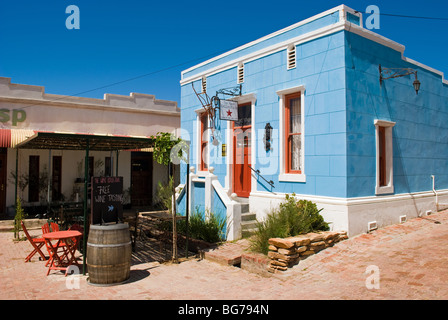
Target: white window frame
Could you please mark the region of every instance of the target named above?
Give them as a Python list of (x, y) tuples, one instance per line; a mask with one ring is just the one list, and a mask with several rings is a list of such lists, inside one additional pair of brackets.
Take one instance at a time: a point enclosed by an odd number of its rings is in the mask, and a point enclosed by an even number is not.
[[(196, 152), (197, 160), (197, 173), (200, 175), (204, 173), (208, 172), (208, 170), (201, 170), (202, 164), (202, 141), (201, 120), (201, 116), (206, 112), (202, 107), (201, 109), (195, 110), (196, 114), (196, 129), (197, 135), (196, 133), (197, 148)], [(208, 145), (207, 146), (207, 152), (206, 157), (208, 161), (209, 162), (210, 156), (210, 149)], [(207, 116), (207, 121), (209, 124), (210, 118), (209, 120), (209, 116)]]
[[(276, 92), (279, 97), (279, 166), (280, 171), (279, 176), (279, 181), (294, 182), (306, 182), (305, 165), (305, 86), (301, 85), (299, 86), (293, 87), (286, 89), (280, 90)], [(285, 129), (285, 97), (290, 94), (294, 94), (295, 93), (300, 93), (301, 103), (301, 156), (300, 160), (302, 169), (300, 174), (298, 173), (285, 173), (286, 152)]]
[[(249, 103), (251, 104), (251, 159), (251, 163), (254, 168), (256, 164), (256, 144), (255, 121), (256, 114), (255, 113), (255, 106), (257, 98), (255, 93), (249, 93), (241, 96), (234, 97), (229, 99), (230, 100), (237, 101), (238, 105)], [(227, 144), (226, 169), (227, 173), (225, 179), (225, 187), (228, 191), (232, 189), (233, 175), (233, 132), (232, 121), (227, 121), (227, 129), (226, 138)], [(251, 172), (251, 192), (257, 192), (257, 178), (254, 172)]]
[[(375, 127), (376, 145), (376, 176), (375, 195), (390, 194), (394, 193), (393, 176), (393, 146), (392, 129), (396, 123), (390, 121), (374, 119), (374, 123)], [(386, 179), (387, 185), (383, 186), (380, 186), (380, 168), (379, 131), (379, 127), (385, 127), (385, 136), (386, 170)]]

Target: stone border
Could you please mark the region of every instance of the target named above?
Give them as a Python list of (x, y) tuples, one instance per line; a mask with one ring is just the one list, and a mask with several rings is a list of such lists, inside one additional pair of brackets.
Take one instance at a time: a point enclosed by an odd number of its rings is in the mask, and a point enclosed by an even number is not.
[(296, 264), (301, 260), (326, 248), (332, 246), (336, 243), (349, 238), (346, 231), (324, 231), (322, 232), (305, 234), (297, 236), (285, 238), (273, 238), (269, 239), (269, 248), (268, 257), (270, 258), (270, 262), (268, 265), (268, 272), (274, 273), (277, 271), (285, 271)]

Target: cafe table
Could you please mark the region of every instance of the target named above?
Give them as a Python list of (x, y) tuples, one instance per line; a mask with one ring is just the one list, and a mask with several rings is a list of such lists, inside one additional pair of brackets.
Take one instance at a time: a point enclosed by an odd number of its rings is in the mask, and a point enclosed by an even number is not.
[(47, 275), (49, 274), (51, 270), (61, 270), (66, 271), (65, 275), (67, 275), (68, 267), (73, 264), (79, 266), (75, 258), (75, 254), (78, 243), (82, 234), (81, 232), (74, 230), (69, 230), (65, 231), (61, 231), (46, 233), (42, 235), (45, 240), (46, 246), (49, 252), (50, 256), (49, 265)]

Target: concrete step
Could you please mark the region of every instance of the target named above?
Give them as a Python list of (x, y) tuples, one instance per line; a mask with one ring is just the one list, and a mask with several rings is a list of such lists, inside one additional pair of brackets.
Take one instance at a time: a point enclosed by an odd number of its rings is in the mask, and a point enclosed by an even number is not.
[(257, 227), (257, 221), (255, 220), (251, 220), (249, 221), (243, 221), (241, 222), (241, 226), (242, 230), (256, 229)]
[[(34, 230), (41, 229), (42, 225), (46, 223), (47, 223), (47, 219), (25, 219), (24, 222), (25, 225), (28, 230)], [(0, 232), (8, 232), (13, 231), (14, 227), (14, 220), (1, 220), (0, 223)]]
[(242, 214), (250, 212), (249, 211), (249, 204), (247, 203), (242, 203), (241, 206), (241, 212)]
[(256, 214), (247, 212), (248, 213), (243, 213), (241, 216), (241, 225), (242, 237), (245, 238), (252, 236), (257, 230), (257, 225)]
[(257, 230), (258, 229), (254, 228), (253, 229), (249, 229), (243, 230), (243, 228), (241, 232), (242, 234), (242, 238), (248, 238), (255, 234)]
[(255, 213), (245, 212), (247, 213), (242, 213), (241, 216), (241, 221), (256, 221), (256, 215)]

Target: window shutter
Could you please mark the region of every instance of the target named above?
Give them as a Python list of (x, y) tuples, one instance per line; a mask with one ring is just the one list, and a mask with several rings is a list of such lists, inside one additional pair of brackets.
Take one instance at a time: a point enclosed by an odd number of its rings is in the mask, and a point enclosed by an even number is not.
[(202, 78), (202, 93), (206, 93), (207, 85), (207, 79), (204, 75)]
[(287, 50), (287, 70), (292, 69), (296, 67), (296, 49), (295, 45), (290, 45)]
[(238, 74), (238, 79), (237, 83), (240, 84), (244, 82), (244, 64), (242, 63), (241, 62), (238, 66), (237, 70)]

